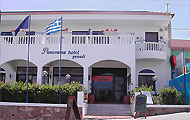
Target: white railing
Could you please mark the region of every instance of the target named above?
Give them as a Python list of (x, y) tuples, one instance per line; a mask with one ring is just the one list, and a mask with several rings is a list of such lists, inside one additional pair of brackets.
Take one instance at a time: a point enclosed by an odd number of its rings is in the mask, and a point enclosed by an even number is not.
[[(64, 34), (62, 38), (64, 44), (133, 44), (134, 42), (134, 34), (131, 34), (127, 33), (129, 34), (113, 35), (78, 35)], [(58, 35), (31, 35), (30, 38), (30, 44), (59, 44), (60, 42), (60, 36)], [(0, 39), (0, 44), (18, 44), (22, 45), (23, 44), (27, 44), (28, 38), (28, 36), (1, 36)]]
[(136, 51), (165, 51), (166, 44), (163, 42), (136, 42)]

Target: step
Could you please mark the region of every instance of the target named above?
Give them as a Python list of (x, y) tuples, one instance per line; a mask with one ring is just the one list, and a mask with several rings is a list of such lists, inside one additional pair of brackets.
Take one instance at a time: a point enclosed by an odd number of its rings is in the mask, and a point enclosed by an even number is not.
[(132, 116), (95, 116), (85, 115), (84, 117), (83, 115), (83, 120), (101, 120), (106, 119), (104, 120), (111, 119), (131, 119), (134, 117)]
[(87, 111), (87, 113), (85, 114), (90, 115), (94, 116), (93, 115), (97, 116), (98, 115), (103, 116), (101, 115), (106, 116), (131, 116), (132, 114), (131, 115), (131, 110), (130, 105), (122, 104), (88, 104)]

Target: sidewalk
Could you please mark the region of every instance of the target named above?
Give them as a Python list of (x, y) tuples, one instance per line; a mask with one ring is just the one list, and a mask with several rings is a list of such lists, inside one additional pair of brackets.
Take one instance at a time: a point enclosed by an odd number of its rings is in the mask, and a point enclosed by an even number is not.
[(163, 115), (149, 116), (145, 119), (144, 117), (139, 117), (136, 119), (135, 119), (131, 116), (85, 116), (84, 120), (190, 120), (190, 112), (183, 112), (179, 113), (169, 114)]

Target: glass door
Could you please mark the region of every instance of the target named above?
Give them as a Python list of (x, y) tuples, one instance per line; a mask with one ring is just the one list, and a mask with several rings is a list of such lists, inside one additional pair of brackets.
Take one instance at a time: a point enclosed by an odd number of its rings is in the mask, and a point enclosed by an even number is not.
[(124, 97), (125, 94), (126, 96), (127, 90), (127, 81), (123, 78), (125, 77), (115, 77), (114, 81), (114, 85), (115, 99), (115, 103), (123, 103)]

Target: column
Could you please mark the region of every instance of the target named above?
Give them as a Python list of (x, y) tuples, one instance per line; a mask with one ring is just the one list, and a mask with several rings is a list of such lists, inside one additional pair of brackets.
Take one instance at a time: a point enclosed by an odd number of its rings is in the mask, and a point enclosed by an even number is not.
[(41, 85), (42, 81), (42, 69), (43, 67), (42, 66), (38, 66), (37, 71), (37, 84), (40, 85)]
[(83, 67), (83, 84), (85, 88), (87, 91), (87, 93), (89, 93), (88, 84), (88, 67), (84, 66), (86, 67)]
[(131, 85), (131, 90), (135, 90), (134, 89), (138, 84), (136, 72), (136, 68), (137, 67), (133, 66), (131, 68), (131, 83), (132, 81), (133, 85)]

